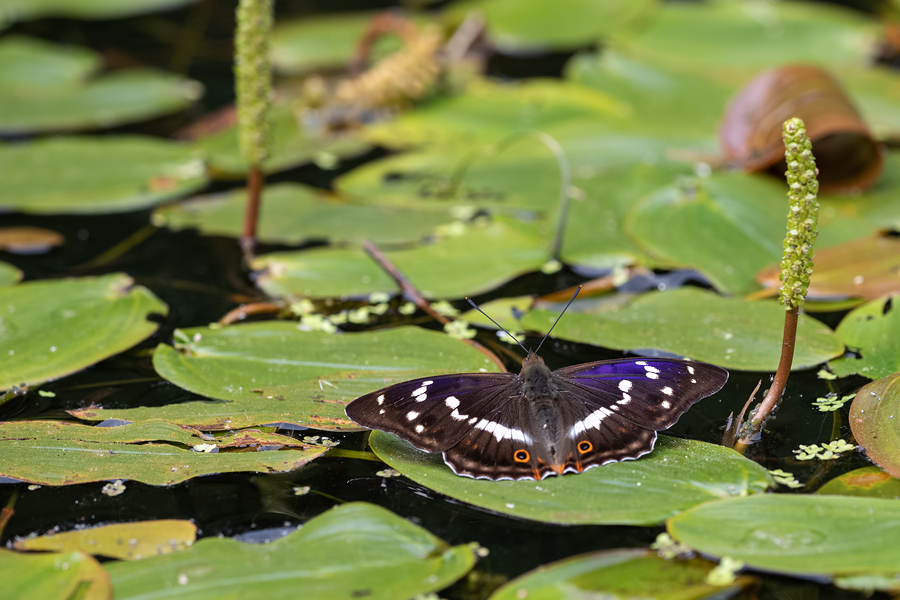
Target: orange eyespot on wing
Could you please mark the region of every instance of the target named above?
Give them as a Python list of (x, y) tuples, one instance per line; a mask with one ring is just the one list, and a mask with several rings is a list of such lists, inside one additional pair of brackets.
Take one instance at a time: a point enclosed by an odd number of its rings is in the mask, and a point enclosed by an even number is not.
[(515, 451), (513, 456), (514, 460), (518, 463), (527, 463), (530, 459), (529, 452), (523, 449), (518, 449), (520, 450)]
[(590, 452), (593, 448), (592, 443), (586, 440), (582, 440), (584, 441), (579, 442), (577, 446), (579, 453), (584, 454)]

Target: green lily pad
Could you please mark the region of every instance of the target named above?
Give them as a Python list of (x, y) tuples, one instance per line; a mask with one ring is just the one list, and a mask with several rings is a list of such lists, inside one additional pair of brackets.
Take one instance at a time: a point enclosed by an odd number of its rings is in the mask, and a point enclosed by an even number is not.
[(840, 376), (858, 374), (873, 379), (885, 377), (900, 370), (900, 313), (891, 297), (884, 297), (865, 304), (846, 315), (836, 329), (836, 333), (847, 347), (862, 354), (859, 358), (842, 357), (831, 361), (830, 365), (834, 373)]
[(744, 294), (759, 288), (754, 278), (758, 270), (781, 258), (786, 203), (784, 186), (770, 179), (741, 173), (715, 174), (708, 179), (693, 178), (683, 180), (646, 196), (632, 208), (625, 220), (625, 230), (650, 253), (674, 265), (694, 268), (707, 277), (718, 290), (733, 294)]
[(22, 383), (34, 385), (72, 373), (132, 347), (156, 331), (157, 324), (146, 320), (150, 314), (167, 314), (167, 306), (143, 286), (135, 286), (131, 277), (121, 273), (89, 278), (78, 278), (30, 282), (0, 288), (0, 354), (3, 358), (0, 368), (0, 390)]
[[(776, 301), (751, 302), (741, 299), (729, 299), (695, 288), (686, 287), (664, 292), (651, 292), (637, 297), (624, 306), (617, 305), (592, 307), (592, 303), (576, 301), (554, 330), (555, 337), (621, 350), (655, 349), (738, 370), (775, 371), (779, 361), (782, 342), (784, 310)], [(800, 369), (815, 366), (843, 353), (843, 345), (833, 331), (808, 315), (800, 315), (793, 368)], [(559, 315), (556, 310), (536, 310), (524, 315), (521, 326), (545, 333)]]
[[(440, 225), (453, 220), (447, 211), (414, 211), (396, 207), (363, 206), (348, 204), (302, 184), (284, 182), (266, 186), (261, 203), (257, 237), (262, 243), (298, 245), (313, 240), (323, 240), (333, 242), (359, 242), (368, 239), (376, 243), (398, 243), (419, 241)], [(153, 215), (153, 224), (175, 230), (198, 229), (203, 235), (241, 236), (247, 200), (246, 190), (240, 189), (226, 193), (193, 198), (187, 201), (158, 208)]]
[(489, 38), (500, 51), (510, 53), (544, 51), (566, 51), (593, 44), (611, 33), (632, 30), (642, 21), (651, 17), (658, 7), (658, 0), (563, 0), (553, 3), (548, 3), (541, 0), (471, 0), (453, 4), (449, 11), (460, 19), (472, 11), (484, 18)]
[(0, 41), (0, 104), (5, 108), (0, 115), (0, 132), (7, 135), (40, 132), (106, 128), (147, 119), (184, 109), (203, 94), (199, 83), (178, 76), (147, 69), (126, 69), (99, 76), (96, 72), (101, 62), (97, 55), (86, 50), (76, 50), (70, 55), (66, 48), (35, 39), (18, 36), (11, 36)]
[[(301, 117), (287, 99), (273, 106), (269, 114), (269, 120), (272, 134), (270, 157), (263, 165), (265, 173), (275, 173), (313, 162), (333, 169), (340, 159), (357, 156), (369, 150), (370, 146), (352, 134), (342, 134), (333, 138), (328, 138), (308, 130), (302, 125)], [(205, 155), (215, 176), (225, 178), (240, 178), (248, 172), (249, 166), (242, 155), (239, 146), (237, 125), (234, 124), (213, 134), (196, 140), (194, 146)]]
[(865, 385), (856, 395), (851, 406), (849, 421), (855, 438), (863, 448), (870, 459), (894, 477), (900, 477), (900, 426), (898, 422), (900, 411), (900, 389), (898, 385), (900, 373), (895, 373)]
[[(283, 74), (297, 74), (315, 70), (333, 70), (346, 68), (353, 57), (358, 43), (367, 29), (371, 20), (382, 12), (360, 12), (338, 13), (309, 16), (297, 19), (279, 20), (272, 33), (270, 55), (274, 68)], [(372, 58), (377, 59), (403, 47), (402, 39), (396, 35), (382, 35), (371, 50)], [(420, 24), (427, 22), (422, 16), (412, 16), (413, 22)]]
[(786, 2), (776, 3), (719, 1), (699, 3), (667, 3), (659, 10), (655, 19), (641, 32), (616, 37), (616, 42), (625, 52), (649, 63), (696, 72), (711, 72), (727, 78), (744, 77), (760, 70), (785, 64), (809, 63), (829, 68), (842, 65), (864, 67), (875, 52), (879, 34), (879, 24), (858, 12), (832, 5), (808, 2)]
[(158, 519), (160, 520), (113, 524), (39, 536), (14, 539), (13, 546), (16, 550), (67, 553), (79, 551), (89, 554), (124, 560), (133, 560), (183, 550), (191, 546), (196, 539), (197, 527), (190, 521), (184, 520)]
[(730, 449), (702, 442), (660, 436), (653, 453), (638, 460), (616, 463), (588, 470), (581, 474), (550, 477), (540, 481), (496, 481), (478, 480), (457, 476), (443, 462), (440, 455), (420, 451), (391, 434), (375, 431), (370, 436), (371, 449), (390, 466), (419, 484), (451, 497), (488, 510), (525, 519), (561, 524), (596, 524), (655, 525), (695, 504), (732, 496), (763, 492), (774, 483), (765, 469)]
[(276, 422), (286, 422), (325, 430), (356, 430), (361, 428), (345, 417), (344, 406), (359, 396), (399, 381), (453, 372), (493, 371), (497, 368), (478, 351), (448, 336), (411, 327), (403, 327), (382, 331), (339, 335), (300, 331), (294, 322), (263, 322), (214, 329), (200, 328), (177, 330), (175, 347), (162, 344), (154, 352), (154, 366), (160, 375), (180, 387), (220, 401), (216, 402), (187, 402), (159, 407), (123, 409), (88, 409), (72, 412), (79, 418), (93, 420), (115, 419), (136, 420), (154, 418), (205, 429), (230, 429)]
[(829, 481), (817, 490), (817, 494), (839, 495), (846, 496), (859, 496), (900, 500), (900, 479), (893, 477), (877, 466), (870, 466), (857, 469), (844, 474)]
[(11, 598), (40, 598), (44, 600), (111, 600), (113, 591), (109, 576), (100, 564), (91, 556), (82, 552), (74, 552), (63, 554), (24, 554), (0, 548), (0, 575), (4, 583), (4, 594)]
[[(462, 227), (459, 235), (454, 231), (435, 243), (385, 253), (398, 269), (425, 295), (431, 297), (460, 297), (488, 291), (517, 276), (540, 268), (549, 258), (549, 243), (540, 237), (538, 227), (508, 220), (496, 219), (487, 224)], [(377, 291), (391, 292), (397, 289), (397, 284), (360, 248), (320, 248), (304, 251), (274, 253), (260, 256), (250, 264), (257, 273), (257, 283), (268, 295), (277, 297), (305, 295), (315, 297), (367, 295)]]
[(99, 138), (79, 137), (63, 137), (0, 145), (0, 169), (4, 174), (4, 184), (0, 190), (0, 208), (33, 214), (111, 213), (136, 210), (193, 192), (205, 186), (207, 181), (203, 162), (191, 147), (150, 137), (120, 136)]
[(364, 131), (364, 137), (372, 143), (391, 148), (402, 148), (412, 146), (454, 146), (470, 149), (478, 145), (497, 143), (510, 134), (528, 130), (539, 130), (554, 136), (556, 128), (568, 123), (577, 122), (598, 125), (611, 123), (630, 114), (629, 107), (620, 101), (598, 91), (574, 84), (555, 80), (532, 79), (516, 84), (479, 81), (470, 84), (464, 93), (457, 96), (434, 100), (414, 110), (403, 113), (395, 120), (372, 125)]
[(276, 541), (264, 544), (251, 544), (213, 537), (200, 540), (191, 549), (169, 555), (107, 565), (117, 600), (144, 598), (165, 589), (166, 598), (219, 599), (239, 596), (244, 600), (258, 600), (293, 596), (300, 590), (305, 598), (366, 598), (372, 600), (407, 598), (440, 590), (464, 576), (475, 564), (474, 548), (470, 545), (450, 546), (423, 529), (383, 508), (364, 503), (351, 503), (340, 506), (314, 518), (298, 530)]
[(5, 262), (0, 262), (0, 286), (7, 286), (12, 285), (20, 281), (23, 275), (19, 269)]
[(490, 600), (520, 600), (524, 598), (538, 598), (547, 600), (601, 597), (605, 600), (627, 600), (635, 598), (663, 598), (667, 600), (698, 600), (706, 598), (726, 598), (752, 583), (752, 578), (745, 577), (726, 585), (707, 584), (706, 579), (717, 564), (700, 558), (685, 560), (666, 560), (647, 550), (626, 548), (579, 555), (542, 566), (507, 583), (490, 596)]
[(875, 65), (868, 68), (838, 68), (835, 73), (861, 114), (865, 123), (877, 138), (884, 139), (900, 131), (900, 109), (894, 100), (900, 92), (900, 78), (895, 69), (884, 66)]
[(115, 427), (97, 427), (74, 423), (51, 421), (23, 421), (0, 423), (0, 450), (7, 459), (0, 466), (0, 475), (39, 485), (68, 485), (115, 479), (138, 481), (152, 485), (169, 485), (203, 475), (234, 472), (284, 472), (296, 470), (327, 451), (327, 447), (307, 446), (291, 437), (255, 432), (240, 432), (239, 445), (300, 446), (292, 449), (249, 452), (231, 451), (212, 453), (190, 449), (195, 446), (211, 443), (217, 448), (228, 448), (228, 441), (219, 446), (215, 440), (207, 441), (197, 433), (158, 419)]
[(6, 14), (18, 21), (51, 17), (60, 17), (80, 19), (109, 19), (122, 18), (135, 15), (175, 8), (195, 2), (197, 0), (3, 0), (7, 3), (4, 7)]
[(896, 542), (900, 533), (900, 501), (840, 496), (768, 494), (707, 503), (689, 509), (667, 521), (667, 531), (678, 541), (705, 554), (720, 557), (729, 556), (751, 567), (798, 575), (830, 575), (893, 574), (900, 571), (900, 546)]

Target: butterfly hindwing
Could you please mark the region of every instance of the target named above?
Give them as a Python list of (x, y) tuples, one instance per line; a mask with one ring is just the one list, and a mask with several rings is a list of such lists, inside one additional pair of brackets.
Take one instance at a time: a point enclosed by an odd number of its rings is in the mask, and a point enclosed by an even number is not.
[(454, 445), (470, 431), (480, 418), (474, 416), (490, 413), (515, 394), (518, 384), (516, 376), (508, 373), (471, 373), (466, 374), (443, 375), (402, 382), (360, 397), (349, 404), (346, 409), (347, 416), (359, 425), (397, 434), (420, 449), (432, 452), (443, 451)]

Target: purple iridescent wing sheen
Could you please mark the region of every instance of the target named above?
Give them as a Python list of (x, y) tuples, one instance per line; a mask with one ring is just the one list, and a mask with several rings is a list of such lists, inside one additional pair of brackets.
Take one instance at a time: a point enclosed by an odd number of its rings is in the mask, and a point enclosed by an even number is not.
[(563, 396), (594, 408), (590, 418), (576, 423), (576, 429), (591, 429), (595, 422), (611, 412), (638, 426), (653, 430), (670, 428), (691, 405), (721, 389), (729, 377), (725, 369), (709, 364), (676, 359), (642, 358), (587, 363), (555, 370), (553, 375)]
[(441, 452), (457, 444), (483, 416), (492, 414), (519, 392), (520, 384), (516, 375), (507, 373), (469, 373), (437, 376), (402, 382), (359, 397), (347, 406), (346, 413), (354, 422), (369, 428), (395, 433), (421, 450), (432, 452)]

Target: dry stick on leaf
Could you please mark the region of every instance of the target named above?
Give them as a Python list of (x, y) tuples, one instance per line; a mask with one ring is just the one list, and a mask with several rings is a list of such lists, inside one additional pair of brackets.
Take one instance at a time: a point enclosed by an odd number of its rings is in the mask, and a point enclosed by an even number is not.
[(790, 206), (781, 270), (780, 300), (786, 310), (781, 357), (774, 380), (764, 399), (751, 414), (750, 421), (745, 424), (737, 423), (735, 449), (742, 452), (758, 438), (764, 424), (781, 401), (788, 380), (793, 358), (800, 307), (805, 301), (812, 271), (813, 248), (817, 236), (818, 210), (817, 194), (818, 190), (817, 171), (811, 145), (803, 121), (796, 117), (785, 122), (783, 134), (787, 167), (786, 175), (789, 188), (788, 194)]
[(13, 492), (6, 506), (0, 510), (0, 536), (1, 538), (6, 525), (13, 515), (14, 513), (14, 507), (19, 495), (18, 492)]
[(270, 126), (268, 120), (272, 94), (272, 79), (268, 48), (273, 18), (273, 0), (240, 0), (237, 10), (237, 26), (235, 34), (235, 85), (240, 149), (249, 166), (247, 186), (248, 199), (241, 242), (241, 246), (247, 261), (251, 258), (255, 244), (260, 202), (265, 178), (262, 165), (268, 157), (270, 144)]
[[(406, 297), (437, 321), (443, 325), (449, 324), (451, 320), (436, 311), (418, 290), (399, 270), (381, 250), (371, 241), (367, 240), (362, 244), (365, 251), (398, 285)], [(499, 367), (502, 372), (508, 372), (501, 360), (490, 350), (476, 341), (468, 339), (461, 340), (482, 353)]]

